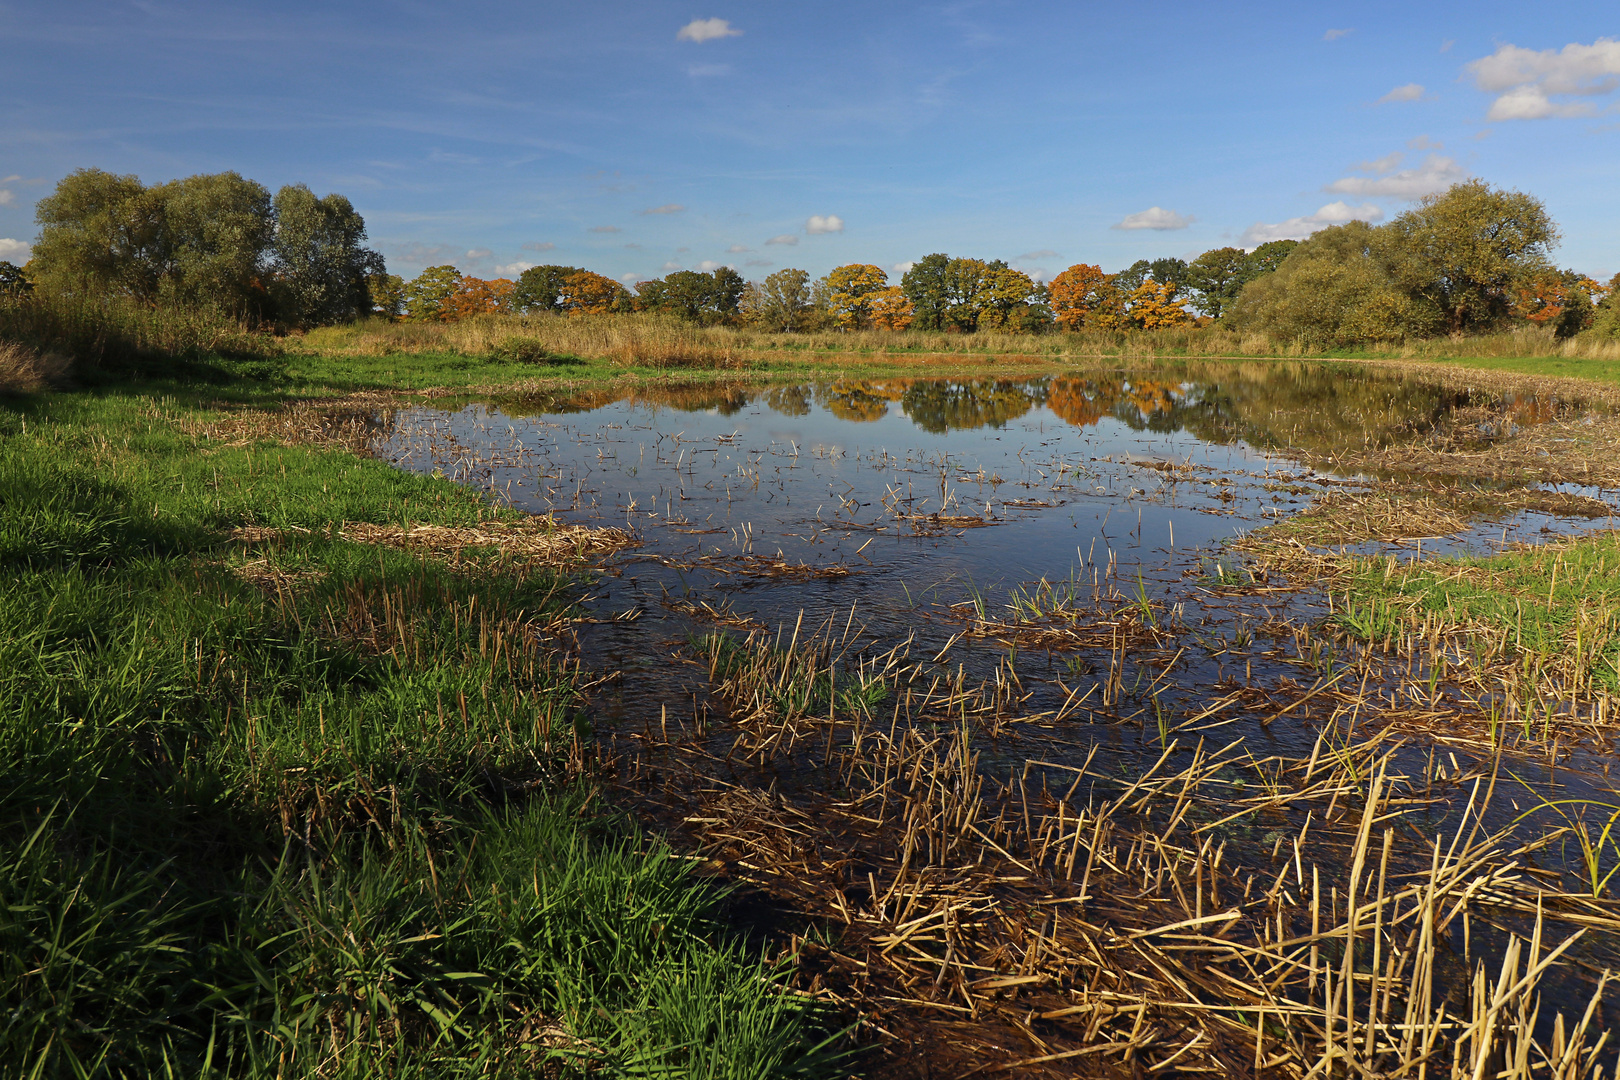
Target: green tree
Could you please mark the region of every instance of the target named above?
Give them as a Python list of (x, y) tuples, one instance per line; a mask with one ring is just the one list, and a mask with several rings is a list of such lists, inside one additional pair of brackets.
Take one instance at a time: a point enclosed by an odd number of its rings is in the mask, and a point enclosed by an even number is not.
[(980, 293), (977, 325), (982, 328), (1029, 332), (1035, 331), (1052, 321), (1051, 310), (1045, 306), (1047, 291), (1021, 271), (1015, 270), (998, 262), (992, 268)]
[(1237, 247), (1224, 247), (1204, 252), (1187, 267), (1186, 283), (1198, 310), (1211, 318), (1218, 319), (1229, 310), (1244, 286), (1251, 279), (1252, 262), (1249, 254)]
[(33, 291), (34, 285), (28, 273), (8, 261), (0, 260), (0, 297), (15, 299), (28, 295)]
[(166, 235), (162, 199), (132, 175), (117, 175), (98, 169), (79, 169), (61, 180), (52, 194), (36, 203), (36, 220), (42, 229), (33, 249), (36, 283), (49, 291), (80, 295), (124, 295), (149, 303), (157, 301), (166, 262)]
[(420, 275), (405, 286), (403, 295), (406, 318), (412, 321), (439, 321), (445, 319), (448, 313), (446, 307), (447, 303), (457, 290), (462, 276), (455, 266), (449, 265), (439, 265), (425, 268)]
[(372, 313), (377, 316), (392, 321), (397, 320), (404, 313), (406, 284), (400, 276), (386, 273), (380, 273), (369, 276), (367, 281)]
[(578, 272), (580, 268), (555, 265), (542, 265), (528, 268), (522, 272), (515, 283), (511, 301), (512, 309), (520, 314), (539, 313), (560, 313), (565, 280), (571, 275)]
[(272, 246), (272, 291), (280, 318), (293, 326), (325, 325), (358, 317), (371, 309), (369, 277), (387, 272), (381, 255), (361, 245), (366, 236), (364, 220), (345, 196), (333, 193), (318, 199), (305, 184), (283, 186), (275, 197), (276, 224)]
[(755, 315), (763, 325), (772, 330), (791, 332), (804, 329), (810, 319), (812, 299), (808, 272), (799, 269), (787, 268), (768, 275), (759, 288)]
[(1548, 266), (1548, 251), (1558, 243), (1559, 233), (1540, 200), (1522, 192), (1494, 189), (1479, 179), (1455, 185), (1443, 194), (1427, 196), (1419, 205), (1380, 228), (1380, 236), (1394, 282), (1413, 299), (1433, 306), (1443, 314), (1445, 330), (1453, 335), (1492, 328), (1509, 318), (1516, 287)]
[(276, 230), (276, 217), (267, 188), (232, 171), (219, 174), (193, 176), (151, 188), (148, 194), (161, 204), (162, 222), (160, 299), (183, 304), (221, 307), (255, 319), (266, 313), (268, 296), (264, 284), (266, 257)]
[(719, 266), (711, 274), (712, 281), (711, 304), (716, 313), (725, 318), (733, 317), (738, 313), (741, 299), (747, 286), (745, 279), (734, 269), (728, 266)]
[(1403, 290), (1393, 275), (1385, 249), (1386, 235), (1362, 221), (1319, 231), (1292, 251), (1272, 273), (1261, 275), (1244, 288), (1229, 315), (1235, 327), (1260, 331), (1280, 340), (1297, 341), (1314, 348), (1338, 347), (1366, 341), (1395, 340), (1432, 333), (1443, 324), (1442, 314), (1433, 302)]
[(1246, 280), (1253, 280), (1263, 274), (1275, 271), (1286, 257), (1299, 245), (1300, 241), (1289, 239), (1284, 239), (1263, 243), (1248, 254), (1249, 267)]
[(950, 305), (950, 287), (948, 281), (948, 270), (953, 260), (947, 254), (935, 253), (927, 256), (913, 264), (902, 277), (901, 289), (914, 306), (912, 327), (923, 330), (940, 330), (945, 328), (947, 311)]

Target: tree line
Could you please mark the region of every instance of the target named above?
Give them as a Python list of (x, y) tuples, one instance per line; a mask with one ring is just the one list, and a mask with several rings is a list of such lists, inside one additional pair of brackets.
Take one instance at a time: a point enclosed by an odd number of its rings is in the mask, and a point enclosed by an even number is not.
[(578, 316), (657, 311), (702, 325), (740, 325), (780, 332), (832, 329), (1039, 332), (1058, 330), (1149, 330), (1214, 324), (1323, 348), (1437, 335), (1489, 332), (1517, 323), (1552, 327), (1559, 338), (1584, 332), (1620, 338), (1620, 275), (1606, 285), (1550, 261), (1559, 232), (1539, 199), (1472, 179), (1432, 196), (1380, 227), (1358, 221), (1321, 230), (1305, 241), (1279, 240), (1249, 250), (1231, 245), (1192, 258), (1144, 259), (1112, 275), (1093, 264), (1074, 264), (1044, 284), (1002, 261), (933, 253), (907, 266), (896, 283), (881, 266), (855, 263), (837, 267), (819, 279), (792, 267), (749, 283), (732, 267), (679, 271), (629, 287), (584, 267), (532, 266), (514, 278), (480, 279), (448, 265), (429, 266), (412, 281), (387, 273), (382, 257), (365, 246), (365, 222), (342, 195), (317, 196), (305, 185), (288, 185), (275, 193), (231, 171), (148, 186), (131, 177), (85, 168), (66, 177), (35, 209), (41, 232), (27, 268), (0, 263), (0, 296), (36, 290), (71, 296), (123, 296), (147, 304), (209, 305), (251, 322), (299, 328), (369, 317), (448, 322), (486, 314)]

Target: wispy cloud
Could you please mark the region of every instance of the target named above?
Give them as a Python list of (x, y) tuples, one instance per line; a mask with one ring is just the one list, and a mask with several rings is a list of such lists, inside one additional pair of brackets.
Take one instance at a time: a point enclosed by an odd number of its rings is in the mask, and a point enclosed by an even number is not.
[(813, 215), (808, 218), (806, 225), (806, 232), (812, 235), (840, 233), (844, 231), (844, 222), (842, 218), (836, 215)]
[(732, 69), (730, 64), (716, 63), (708, 64), (695, 64), (687, 66), (686, 71), (689, 76), (694, 78), (717, 77), (729, 75)]
[(759, 259), (751, 259), (746, 261), (745, 265), (750, 267), (763, 268), (772, 266), (775, 264), (769, 260)]
[(0, 206), (11, 204), (15, 198), (14, 193), (8, 189), (0, 189)]
[(1167, 231), (1187, 228), (1195, 219), (1158, 206), (1153, 206), (1147, 210), (1129, 215), (1111, 227), (1117, 230), (1144, 230)]
[(664, 273), (676, 272), (684, 269), (681, 263), (671, 260), (663, 264), (660, 271)]
[(1423, 100), (1426, 92), (1424, 85), (1413, 83), (1409, 83), (1404, 85), (1396, 87), (1377, 100), (1377, 104), (1412, 102)]
[(748, 253), (754, 250), (742, 244), (734, 244), (727, 248), (728, 253), (738, 254), (741, 253)]
[(522, 244), (521, 247), (522, 250), (540, 253), (553, 250), (556, 246), (553, 242), (535, 241)]
[(1596, 115), (1598, 108), (1589, 101), (1572, 101), (1567, 98), (1605, 96), (1620, 86), (1620, 40), (1600, 38), (1590, 45), (1572, 43), (1559, 50), (1531, 50), (1501, 43), (1494, 53), (1464, 65), (1480, 90), (1497, 95), (1486, 117), (1488, 122)]
[(1054, 258), (1059, 256), (1059, 252), (1049, 249), (1042, 249), (1029, 252), (1016, 256), (1016, 261), (1034, 261), (1046, 258)]
[(1354, 33), (1354, 28), (1344, 28), (1340, 29), (1329, 29), (1324, 34), (1322, 40), (1329, 42), (1334, 41)]
[(465, 251), (465, 258), (476, 261), (490, 259), (493, 255), (493, 250), (486, 248), (477, 248)]
[(1365, 163), (1361, 168), (1376, 175), (1346, 177), (1324, 186), (1326, 192), (1362, 197), (1389, 197), (1405, 199), (1415, 199), (1444, 190), (1466, 179), (1466, 172), (1451, 158), (1430, 152), (1419, 167), (1396, 170), (1402, 155), (1391, 155), (1375, 162)]
[(643, 215), (666, 215), (680, 213), (686, 209), (685, 205), (674, 203), (669, 203), (663, 205), (642, 210), (639, 213)]
[(607, 234), (618, 233), (622, 231), (619, 227), (610, 225), (591, 227), (588, 231), (592, 233)]
[(522, 260), (518, 260), (507, 264), (499, 264), (494, 267), (494, 271), (498, 277), (517, 278), (526, 270), (536, 265)]
[(420, 242), (412, 242), (403, 244), (381, 244), (382, 248), (389, 261), (409, 266), (425, 266), (442, 264), (455, 257), (458, 249), (446, 244), (427, 244)]
[(771, 238), (764, 242), (767, 245), (786, 245), (790, 246), (798, 244), (799, 240), (797, 236), (793, 234), (783, 234)]
[(1425, 135), (1420, 135), (1408, 141), (1407, 145), (1409, 149), (1421, 151), (1426, 150), (1439, 150), (1444, 149), (1444, 144)]
[(716, 18), (695, 19), (680, 28), (676, 36), (677, 40), (701, 44), (708, 41), (741, 35), (742, 31), (731, 26), (728, 20)]
[(1291, 239), (1302, 240), (1322, 229), (1332, 225), (1342, 225), (1354, 220), (1360, 220), (1372, 223), (1382, 220), (1384, 213), (1378, 206), (1369, 203), (1358, 206), (1352, 206), (1341, 200), (1323, 206), (1315, 213), (1276, 223), (1257, 222), (1244, 231), (1240, 241), (1243, 246), (1252, 247), (1275, 240)]

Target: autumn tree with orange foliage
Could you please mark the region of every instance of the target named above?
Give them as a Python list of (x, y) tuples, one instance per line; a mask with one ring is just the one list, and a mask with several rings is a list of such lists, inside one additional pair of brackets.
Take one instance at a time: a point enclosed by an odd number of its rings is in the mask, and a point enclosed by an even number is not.
[(1117, 329), (1126, 325), (1124, 297), (1114, 282), (1114, 277), (1104, 273), (1098, 265), (1076, 264), (1055, 277), (1048, 286), (1049, 304), (1059, 324), (1071, 332), (1082, 328)]
[(915, 307), (899, 286), (889, 286), (868, 295), (867, 299), (870, 309), (870, 321), (873, 328), (898, 331), (908, 329), (914, 320)]
[(629, 293), (618, 282), (592, 271), (580, 270), (567, 276), (563, 281), (559, 299), (559, 307), (570, 316), (609, 314), (616, 311), (629, 310)]
[(507, 279), (483, 280), (464, 274), (457, 282), (454, 289), (441, 305), (440, 318), (450, 322), (484, 314), (500, 314), (509, 312), (514, 283)]
[(1146, 279), (1128, 297), (1128, 318), (1132, 324), (1144, 330), (1154, 330), (1188, 325), (1193, 321), (1185, 308), (1186, 301), (1174, 297), (1174, 285)]

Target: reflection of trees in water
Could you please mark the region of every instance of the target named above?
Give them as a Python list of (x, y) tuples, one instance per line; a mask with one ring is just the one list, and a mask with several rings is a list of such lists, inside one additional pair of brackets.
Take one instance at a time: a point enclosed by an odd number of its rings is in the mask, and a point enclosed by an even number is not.
[(908, 388), (900, 401), (907, 414), (918, 426), (933, 433), (990, 426), (1000, 426), (1025, 414), (1044, 397), (1044, 380), (977, 379), (962, 381), (919, 381)]
[(811, 407), (811, 392), (809, 387), (795, 385), (771, 388), (765, 395), (765, 402), (769, 408), (778, 413), (789, 416), (803, 416), (809, 414)]
[(1028, 412), (1044, 398), (1046, 379), (981, 379), (959, 380), (910, 378), (890, 380), (841, 380), (817, 387), (816, 402), (839, 418), (854, 421), (872, 421), (886, 416), (892, 403), (899, 403), (910, 419), (924, 429), (936, 433), (989, 426), (999, 426)]
[(1323, 452), (1351, 445), (1384, 446), (1400, 435), (1431, 428), (1449, 411), (1469, 401), (1469, 394), (1386, 374), (1303, 363), (1276, 363), (1188, 365), (1189, 392), (1178, 396), (1168, 411), (1135, 420), (1126, 414), (1118, 417), (1135, 429), (1158, 431), (1187, 430), (1207, 441), (1223, 443), (1240, 439), (1261, 447), (1289, 446)]
[[(768, 387), (710, 383), (629, 388), (595, 388), (498, 403), (509, 416), (586, 412), (615, 403), (734, 414), (758, 400), (782, 416), (807, 416), (817, 405), (842, 421), (865, 422), (881, 419), (897, 402), (916, 425), (933, 433), (1004, 425), (1043, 404), (1066, 423), (1085, 428), (1109, 416), (1134, 430), (1161, 433), (1187, 430), (1208, 441), (1223, 443), (1241, 439), (1260, 447), (1292, 446), (1321, 453), (1349, 445), (1380, 446), (1430, 430), (1451, 410), (1476, 401), (1466, 392), (1447, 390), (1395, 374), (1304, 362), (1186, 362), (1135, 372), (1116, 370), (1027, 378), (926, 378), (854, 379)], [(1559, 404), (1546, 397), (1493, 398), (1503, 418), (1524, 426), (1553, 420)]]
[(1156, 418), (1171, 413), (1183, 392), (1179, 383), (1150, 379), (1119, 377), (1093, 378), (1064, 376), (1052, 379), (1046, 388), (1045, 404), (1055, 415), (1076, 426), (1090, 426), (1106, 416), (1115, 416), (1134, 427), (1151, 426)]

